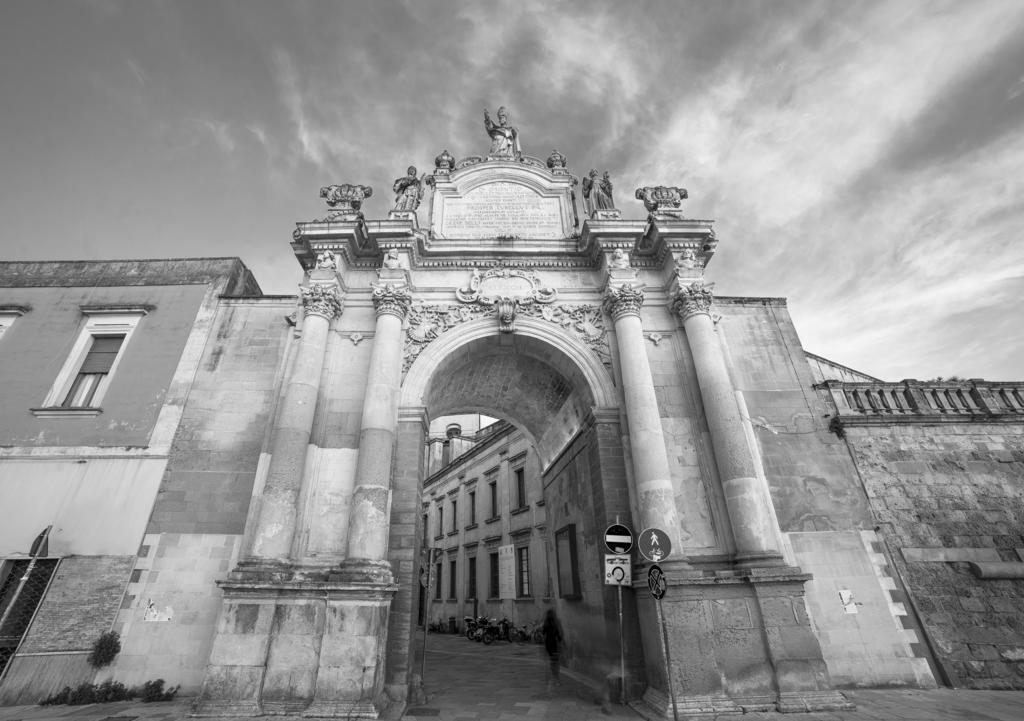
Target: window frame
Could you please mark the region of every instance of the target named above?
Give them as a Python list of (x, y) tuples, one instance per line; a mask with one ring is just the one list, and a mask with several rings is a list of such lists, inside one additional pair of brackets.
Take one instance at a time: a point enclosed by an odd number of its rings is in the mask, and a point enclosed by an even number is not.
[[(152, 309), (148, 306), (114, 307), (80, 306), (81, 312), (85, 315), (76, 338), (41, 407), (31, 410), (38, 415), (95, 415), (102, 412), (102, 403), (116, 375), (132, 337), (136, 331), (142, 318)], [(94, 338), (122, 336), (123, 340), (109, 369), (99, 382), (88, 406), (63, 406), (92, 347)]]
[(490, 564), (489, 568), (488, 591), (488, 600), (499, 598), (500, 590), (500, 576), (499, 553), (496, 551), (489, 553)]
[[(555, 532), (555, 544), (556, 576), (558, 584), (558, 593), (560, 598), (570, 600), (578, 600), (582, 597), (579, 574), (579, 565), (576, 534), (576, 525), (572, 523), (564, 526)], [(565, 585), (571, 586), (567, 589)]]
[(530, 575), (530, 550), (529, 545), (515, 546), (516, 599), (532, 598), (532, 587)]
[(527, 495), (527, 491), (524, 466), (519, 466), (513, 470), (513, 474), (515, 481), (517, 500), (517, 510), (528, 507)]
[(467, 593), (466, 600), (476, 600), (478, 591), (477, 587), (478, 583), (477, 578), (477, 556), (473, 555), (466, 558), (467, 580)]

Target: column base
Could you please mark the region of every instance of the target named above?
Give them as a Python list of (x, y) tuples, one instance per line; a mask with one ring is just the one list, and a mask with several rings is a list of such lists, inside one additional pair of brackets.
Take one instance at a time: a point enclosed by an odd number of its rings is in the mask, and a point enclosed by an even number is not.
[(359, 559), (345, 559), (337, 569), (328, 575), (328, 579), (333, 582), (360, 583), (391, 585), (395, 583), (393, 571), (390, 563), (385, 560)]
[[(724, 695), (685, 695), (675, 698), (675, 710), (670, 696), (654, 688), (648, 688), (641, 701), (630, 705), (642, 715), (647, 716), (653, 715), (658, 718), (673, 718), (676, 714), (680, 717), (712, 717), (738, 715), (742, 715), (745, 711), (731, 699)], [(651, 713), (645, 713), (636, 706), (641, 705)]]
[(780, 553), (774, 552), (750, 552), (737, 554), (734, 558), (734, 563), (739, 569), (772, 568), (784, 567), (787, 566), (786, 560)]
[(258, 702), (238, 702), (199, 698), (193, 704), (193, 710), (188, 717), (195, 718), (217, 718), (254, 717), (264, 715)]
[(347, 703), (335, 702), (333, 703), (314, 703), (301, 712), (301, 716), (311, 718), (371, 719), (379, 718), (380, 714), (375, 706), (369, 703)]
[(776, 706), (779, 713), (800, 713), (822, 711), (833, 711), (854, 710), (856, 706), (837, 691), (810, 691), (806, 692), (781, 692)]

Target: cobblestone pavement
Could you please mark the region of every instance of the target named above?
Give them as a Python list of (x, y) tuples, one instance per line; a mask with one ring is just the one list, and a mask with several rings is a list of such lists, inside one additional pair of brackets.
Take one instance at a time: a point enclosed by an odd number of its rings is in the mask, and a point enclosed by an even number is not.
[[(630, 708), (611, 703), (602, 707), (599, 695), (576, 674), (562, 670), (561, 684), (548, 689), (546, 663), (539, 645), (498, 642), (488, 647), (458, 636), (433, 634), (429, 637), (424, 702), (409, 706), (403, 719), (410, 721), (641, 721), (642, 717)], [(930, 690), (859, 690), (842, 692), (858, 706), (856, 711), (789, 715), (757, 713), (719, 718), (765, 721), (1024, 721), (1024, 691)], [(26, 706), (0, 707), (0, 721), (168, 721), (188, 718), (192, 700), (185, 698), (168, 703), (146, 704), (126, 702), (87, 706)]]

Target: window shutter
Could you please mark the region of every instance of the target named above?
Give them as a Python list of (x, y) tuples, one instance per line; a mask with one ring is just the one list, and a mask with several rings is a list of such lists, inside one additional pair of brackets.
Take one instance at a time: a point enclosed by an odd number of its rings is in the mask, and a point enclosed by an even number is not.
[(79, 371), (80, 374), (104, 374), (109, 372), (124, 340), (124, 336), (95, 336), (89, 351)]

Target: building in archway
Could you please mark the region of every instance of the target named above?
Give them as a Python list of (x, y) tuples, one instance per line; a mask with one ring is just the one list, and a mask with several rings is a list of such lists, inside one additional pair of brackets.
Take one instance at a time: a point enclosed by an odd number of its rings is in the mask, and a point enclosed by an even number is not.
[[(605, 584), (604, 530), (618, 519), (635, 531), (660, 528), (672, 551), (659, 562), (669, 584), (659, 609), (645, 586), (651, 563), (633, 552), (631, 588), (624, 592), (625, 692), (658, 715), (683, 715), (834, 708), (845, 703), (837, 688), (864, 685), (1022, 687), (1024, 404), (1021, 383), (884, 383), (804, 353), (782, 298), (715, 297), (704, 273), (717, 244), (711, 222), (683, 216), (684, 190), (663, 185), (637, 189), (648, 218), (622, 219), (610, 192), (577, 185), (558, 152), (542, 162), (497, 138), (488, 157), (437, 157), (427, 204), (417, 208), (421, 187), (402, 192), (387, 219), (366, 220), (360, 205), (371, 189), (353, 183), (325, 187), (326, 216), (298, 224), (291, 243), (303, 273), (299, 297), (264, 296), (238, 260), (9, 264), (0, 267), (0, 354), (10, 390), (0, 418), (0, 557), (1, 700), (29, 701), (71, 682), (113, 677), (131, 684), (159, 677), (197, 693), (199, 715), (295, 714), (375, 718), (384, 704), (404, 702), (415, 680), (420, 562), (424, 534), (429, 422), (455, 413), (482, 413), (508, 421), (530, 450), (542, 495), (491, 539), (495, 546), (544, 554), (553, 579), (551, 597), (570, 638), (566, 663), (596, 683), (617, 682), (619, 667), (617, 588)], [(99, 673), (83, 662), (94, 637), (109, 627), (122, 633), (122, 652)]]

